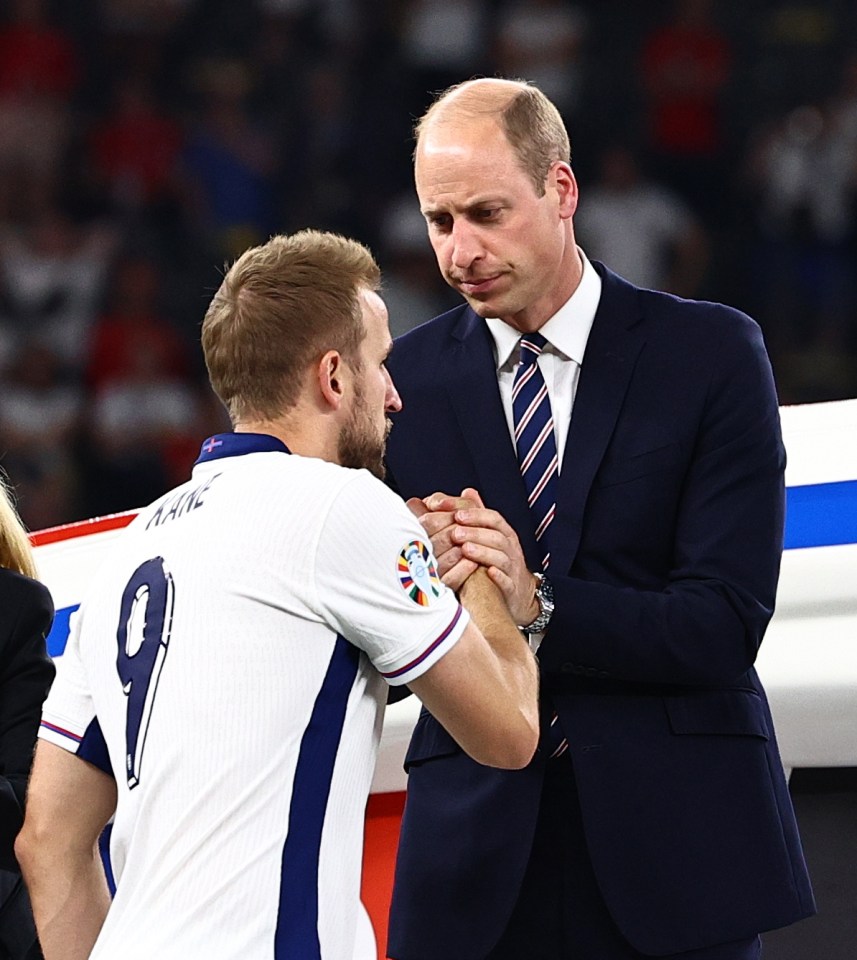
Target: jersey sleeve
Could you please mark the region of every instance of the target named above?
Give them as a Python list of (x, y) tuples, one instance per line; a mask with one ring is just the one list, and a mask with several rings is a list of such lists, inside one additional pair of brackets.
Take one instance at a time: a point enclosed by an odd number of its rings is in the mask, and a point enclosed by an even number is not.
[(63, 655), (56, 660), (57, 674), (43, 707), (39, 738), (52, 743), (108, 771), (109, 765), (87, 680), (85, 671), (80, 655), (80, 636), (83, 612), (79, 610), (72, 615), (70, 622), (70, 636)]
[(423, 674), (459, 641), (470, 616), (440, 579), (429, 538), (401, 499), (366, 471), (355, 471), (333, 500), (320, 530), (314, 578), (321, 615), (347, 640), (364, 651), (390, 685), (404, 685)]

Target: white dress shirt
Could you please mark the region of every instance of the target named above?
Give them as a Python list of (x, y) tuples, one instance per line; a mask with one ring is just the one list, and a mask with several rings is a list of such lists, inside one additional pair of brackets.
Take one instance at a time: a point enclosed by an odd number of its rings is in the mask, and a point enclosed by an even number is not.
[[(602, 284), (601, 279), (583, 252), (577, 248), (584, 266), (580, 282), (566, 303), (538, 330), (548, 341), (537, 361), (546, 383), (552, 410), (558, 459), (558, 472), (561, 471), (574, 400), (589, 335), (600, 299)], [(520, 332), (498, 318), (488, 318), (486, 322), (493, 338), (499, 390), (511, 440), (514, 448), (514, 425), (512, 395), (515, 372), (520, 360)], [(544, 633), (529, 634), (528, 641), (534, 653), (539, 649)]]
[[(583, 252), (579, 250), (583, 266), (581, 281), (569, 299), (538, 331), (549, 341), (537, 361), (546, 383), (552, 409), (559, 467), (561, 471), (574, 400), (587, 342), (601, 294), (601, 279)], [(520, 360), (520, 332), (498, 318), (488, 318), (486, 322), (493, 338), (499, 390), (510, 435), (514, 446), (514, 428), (512, 394), (515, 372)]]

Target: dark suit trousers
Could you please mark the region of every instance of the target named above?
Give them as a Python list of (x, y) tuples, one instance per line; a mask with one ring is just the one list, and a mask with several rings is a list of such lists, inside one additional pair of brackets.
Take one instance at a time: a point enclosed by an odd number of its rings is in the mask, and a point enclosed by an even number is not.
[[(572, 764), (567, 755), (548, 763), (533, 847), (521, 892), (508, 925), (498, 945), (491, 951), (486, 960), (642, 960), (647, 956), (632, 948), (622, 936), (610, 916), (599, 891), (586, 847)], [(663, 957), (659, 960), (757, 960), (761, 955), (760, 939), (754, 939)]]

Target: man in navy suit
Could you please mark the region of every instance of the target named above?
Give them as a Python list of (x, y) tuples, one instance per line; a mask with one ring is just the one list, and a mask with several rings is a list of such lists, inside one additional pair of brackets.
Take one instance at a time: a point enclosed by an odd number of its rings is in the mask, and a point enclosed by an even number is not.
[[(409, 782), (390, 923), (389, 956), (398, 960), (629, 960), (644, 957), (743, 960), (760, 956), (759, 933), (812, 914), (814, 905), (764, 691), (752, 666), (774, 606), (784, 519), (784, 457), (774, 385), (760, 330), (748, 316), (722, 305), (688, 301), (633, 286), (586, 256), (575, 244), (573, 220), (578, 198), (566, 131), (554, 106), (531, 84), (481, 78), (442, 94), (417, 126), (416, 186), (441, 273), (467, 302), (399, 339), (388, 365), (404, 402), (387, 446), (390, 477), (431, 535), (446, 582), (455, 588), (477, 564), (486, 567), (540, 661), (544, 737), (535, 761), (522, 772), (495, 772), (470, 761), (428, 712), (418, 721), (406, 760)], [(516, 448), (522, 334), (536, 342), (536, 377), (544, 380), (552, 417), (540, 437), (556, 447), (551, 509), (537, 516)]]

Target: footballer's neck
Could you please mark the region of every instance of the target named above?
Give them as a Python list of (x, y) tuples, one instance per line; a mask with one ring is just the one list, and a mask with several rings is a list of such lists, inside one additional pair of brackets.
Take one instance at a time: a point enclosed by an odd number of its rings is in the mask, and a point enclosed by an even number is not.
[(326, 421), (334, 419), (319, 416), (307, 415), (308, 411), (290, 411), (289, 414), (273, 419), (250, 419), (237, 421), (234, 426), (234, 433), (254, 433), (270, 435), (282, 441), (292, 454), (322, 459), (331, 462), (338, 462), (338, 428), (335, 423)]

